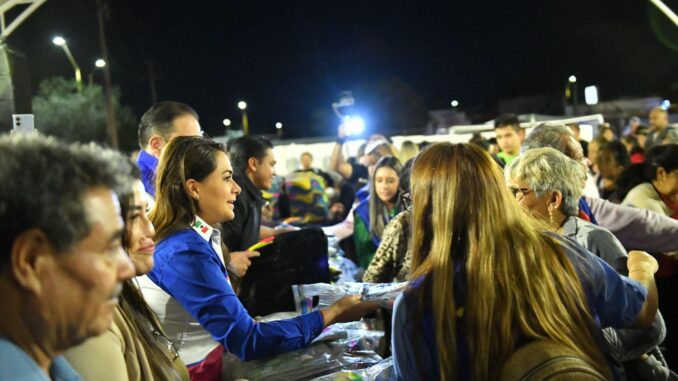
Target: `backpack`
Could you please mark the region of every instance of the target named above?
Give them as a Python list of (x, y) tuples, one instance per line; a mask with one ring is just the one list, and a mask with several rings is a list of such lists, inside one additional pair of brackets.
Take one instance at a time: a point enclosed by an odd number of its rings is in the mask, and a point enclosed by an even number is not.
[(549, 340), (536, 340), (526, 344), (519, 348), (513, 353), (502, 367), (499, 379), (503, 381), (539, 381), (550, 380), (554, 381), (567, 380), (598, 381), (604, 381), (605, 377), (598, 372), (592, 365), (571, 349)]
[(322, 229), (318, 227), (313, 227), (285, 233), (277, 235), (272, 244), (259, 249), (260, 257), (252, 258), (252, 264), (240, 284), (239, 293), (239, 298), (251, 316), (264, 316), (276, 312), (296, 310), (291, 286), (297, 284), (329, 283), (328, 244), (327, 238)]

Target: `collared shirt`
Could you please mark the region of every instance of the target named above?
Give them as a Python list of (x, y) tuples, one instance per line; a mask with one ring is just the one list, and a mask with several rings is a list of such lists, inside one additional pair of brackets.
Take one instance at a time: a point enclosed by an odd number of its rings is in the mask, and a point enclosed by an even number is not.
[[(264, 323), (256, 323), (242, 305), (227, 279), (227, 274), (223, 259), (203, 236), (213, 232), (201, 225), (197, 230), (189, 228), (177, 232), (158, 242), (154, 255), (155, 266), (148, 276), (149, 280), (167, 294), (168, 298), (164, 300), (147, 284), (140, 284), (148, 303), (158, 316), (168, 335), (175, 344), (182, 359), (189, 366), (204, 360), (205, 356), (219, 343), (228, 351), (245, 360), (255, 359), (306, 346), (320, 333), (324, 325), (321, 313), (317, 311), (294, 318)], [(173, 310), (174, 316), (169, 315)]]
[(222, 260), (222, 264), (226, 265), (223, 258), (223, 251), (221, 245), (222, 240), (220, 231), (214, 228), (208, 224), (197, 215), (191, 227), (206, 241), (208, 242), (215, 251), (219, 255)]
[(233, 176), (236, 183), (241, 187), (242, 191), (237, 197), (234, 208), (235, 219), (222, 223), (223, 231), (223, 240), (230, 251), (244, 251), (259, 241), (259, 234), (261, 222), (261, 210), (265, 202), (262, 196), (260, 189), (255, 186), (244, 172), (236, 170)]
[(69, 364), (62, 356), (53, 357), (49, 372), (49, 376), (41, 369), (35, 361), (31, 358), (19, 347), (4, 337), (0, 336), (0, 380), (42, 381), (83, 381), (81, 377)]
[(148, 153), (144, 150), (141, 150), (138, 156), (137, 160), (137, 164), (141, 171), (141, 179), (147, 193), (154, 197), (155, 197), (155, 184), (156, 172), (158, 164), (158, 159), (154, 156)]
[(593, 254), (601, 258), (621, 274), (628, 275), (627, 262), (627, 256), (626, 251), (623, 246), (619, 241), (610, 231), (579, 218), (572, 216), (568, 216), (565, 220), (562, 227), (563, 231), (563, 235), (573, 239)]
[[(218, 229), (214, 228), (208, 224), (198, 216), (196, 215), (195, 219), (191, 227), (207, 242), (208, 242), (218, 255), (222, 261), (225, 267), (226, 265), (225, 260), (223, 254), (221, 233)], [(227, 280), (232, 286), (230, 279), (226, 273)]]

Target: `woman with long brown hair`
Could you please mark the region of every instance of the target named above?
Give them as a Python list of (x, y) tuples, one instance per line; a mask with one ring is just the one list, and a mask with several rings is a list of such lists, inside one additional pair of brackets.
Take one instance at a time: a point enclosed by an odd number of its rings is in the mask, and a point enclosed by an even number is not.
[(359, 301), (359, 297), (344, 297), (329, 307), (293, 318), (258, 324), (243, 307), (234, 291), (227, 273), (228, 256), (222, 245), (218, 225), (235, 217), (234, 204), (240, 188), (233, 179), (233, 170), (228, 156), (222, 144), (199, 137), (176, 137), (167, 145), (159, 163), (156, 187), (156, 205), (149, 216), (156, 229), (155, 267), (142, 284), (142, 289), (149, 304), (158, 315), (188, 368), (192, 381), (222, 380), (222, 352), (227, 351), (246, 361), (300, 348), (307, 345), (327, 326), (336, 322), (356, 320), (377, 307), (372, 303)]
[(622, 277), (606, 264), (573, 242), (549, 233), (530, 219), (515, 201), (505, 185), (500, 170), (487, 153), (472, 145), (441, 143), (430, 147), (419, 155), (414, 164), (411, 176), (412, 210), (412, 282), (407, 291), (397, 300), (394, 308), (393, 351), (397, 379), (481, 380), (498, 379), (502, 367), (520, 345), (535, 340), (550, 340), (575, 352), (604, 377), (611, 377), (599, 346), (597, 321), (603, 326), (649, 325), (656, 311), (656, 296), (652, 275), (656, 269), (656, 261), (645, 253), (630, 254), (628, 266), (632, 280)]

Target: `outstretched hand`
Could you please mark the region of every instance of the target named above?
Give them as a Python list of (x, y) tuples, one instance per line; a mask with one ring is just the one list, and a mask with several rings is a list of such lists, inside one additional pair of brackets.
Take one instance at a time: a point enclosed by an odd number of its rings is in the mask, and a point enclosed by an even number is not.
[(361, 301), (359, 295), (354, 295), (352, 296), (345, 296), (337, 301), (329, 307), (321, 310), (324, 319), (325, 327), (335, 323), (348, 322), (358, 320), (367, 314), (377, 309), (380, 305), (376, 302), (370, 301)]
[(251, 265), (251, 258), (260, 256), (260, 253), (256, 251), (243, 251), (239, 252), (230, 252), (230, 261), (228, 264), (228, 268), (239, 277), (242, 278), (246, 273), (248, 269)]

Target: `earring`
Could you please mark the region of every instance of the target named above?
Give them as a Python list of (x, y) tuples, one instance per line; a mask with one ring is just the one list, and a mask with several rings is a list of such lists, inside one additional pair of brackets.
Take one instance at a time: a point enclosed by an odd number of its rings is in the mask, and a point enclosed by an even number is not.
[(195, 194), (194, 197), (196, 200), (200, 200), (198, 199), (200, 198), (198, 194)]
[(555, 223), (553, 215), (553, 211), (551, 207), (549, 206), (548, 208), (549, 218), (551, 225), (555, 225)]

